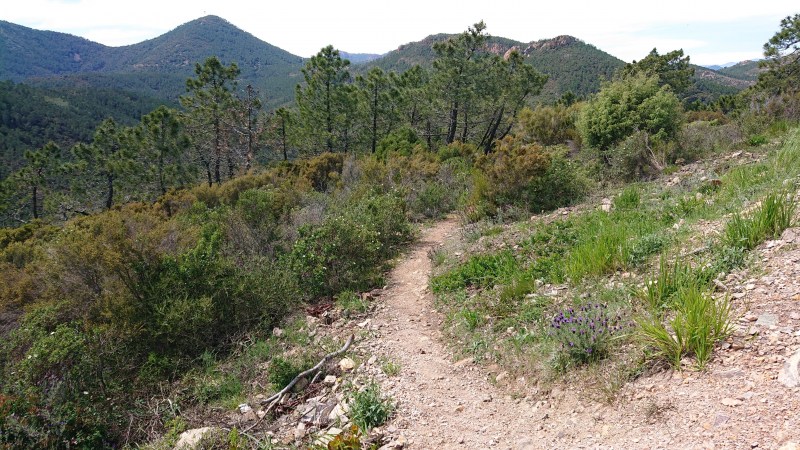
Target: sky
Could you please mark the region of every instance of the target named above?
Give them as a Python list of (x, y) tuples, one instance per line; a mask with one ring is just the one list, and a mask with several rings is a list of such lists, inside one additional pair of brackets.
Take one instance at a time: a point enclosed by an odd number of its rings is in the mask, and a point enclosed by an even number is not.
[(645, 0), (547, 0), (406, 0), (396, 1), (374, 0), (194, 0), (189, 2), (162, 0), (0, 0), (0, 19), (37, 29), (69, 33), (110, 46), (129, 45), (158, 36), (186, 22), (208, 15), (216, 15), (263, 40), (299, 56), (310, 57), (327, 44), (350, 53), (385, 53), (403, 44), (437, 33), (459, 33), (475, 22), (484, 20), (489, 34), (526, 42), (567, 34), (574, 36), (625, 61), (639, 60), (655, 47), (661, 54), (681, 47), (694, 64), (709, 65), (761, 58), (763, 45), (779, 28), (780, 18), (800, 13), (798, 0), (712, 0), (675, 0), (654, 2)]

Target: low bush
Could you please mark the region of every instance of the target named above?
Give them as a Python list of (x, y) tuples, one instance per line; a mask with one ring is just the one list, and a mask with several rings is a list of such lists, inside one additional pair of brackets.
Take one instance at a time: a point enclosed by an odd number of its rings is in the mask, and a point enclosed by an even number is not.
[(574, 163), (566, 158), (564, 149), (547, 149), (535, 144), (521, 144), (515, 139), (508, 137), (496, 145), (495, 151), (478, 159), (476, 165), (479, 170), (476, 174), (473, 192), (469, 207), (476, 211), (475, 218), (479, 218), (484, 214), (495, 214), (502, 208), (516, 207), (526, 214), (533, 212), (540, 212), (572, 204), (583, 197), (587, 193), (588, 181), (578, 170)]
[(587, 304), (574, 308), (568, 308), (555, 315), (551, 321), (549, 329), (550, 336), (558, 343), (561, 352), (574, 363), (580, 364), (597, 360), (605, 356), (610, 339), (625, 329), (621, 316), (610, 312), (605, 304)]
[(371, 382), (359, 390), (356, 390), (350, 393), (348, 403), (350, 410), (350, 417), (354, 424), (363, 430), (369, 430), (386, 422), (391, 416), (395, 409), (394, 405), (390, 399), (382, 396), (378, 384)]

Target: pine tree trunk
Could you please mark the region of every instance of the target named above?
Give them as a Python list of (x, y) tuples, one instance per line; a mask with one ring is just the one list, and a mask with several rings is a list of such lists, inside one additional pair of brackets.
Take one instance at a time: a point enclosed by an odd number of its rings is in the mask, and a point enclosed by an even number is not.
[(445, 144), (450, 144), (454, 142), (456, 133), (458, 117), (458, 112), (459, 106), (457, 101), (453, 103), (451, 108), (449, 121), (448, 132)]
[(114, 186), (114, 178), (113, 174), (107, 174), (107, 195), (105, 205), (107, 209), (111, 209), (113, 204)]

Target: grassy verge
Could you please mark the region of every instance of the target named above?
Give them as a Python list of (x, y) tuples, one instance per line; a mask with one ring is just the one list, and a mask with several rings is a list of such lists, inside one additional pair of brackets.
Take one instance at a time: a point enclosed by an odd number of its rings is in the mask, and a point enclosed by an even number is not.
[(733, 313), (730, 299), (714, 294), (714, 281), (746, 264), (749, 252), (766, 239), (778, 237), (785, 228), (795, 225), (797, 188), (800, 183), (800, 130), (793, 130), (779, 147), (766, 145), (753, 154), (725, 158), (721, 153), (702, 176), (683, 171), (681, 183), (650, 182), (631, 185), (610, 194), (610, 206), (580, 207), (566, 219), (559, 214), (504, 226), (488, 225), (468, 245), (481, 250), (461, 260), (437, 253), (437, 266), (431, 284), (439, 306), (447, 315), (446, 329), (462, 353), (505, 368), (520, 375), (551, 379), (574, 367), (590, 367), (589, 372), (609, 374), (603, 367), (613, 367), (623, 378), (637, 374), (643, 361), (661, 359), (679, 369), (687, 360), (701, 370), (712, 360), (714, 346), (731, 332)]

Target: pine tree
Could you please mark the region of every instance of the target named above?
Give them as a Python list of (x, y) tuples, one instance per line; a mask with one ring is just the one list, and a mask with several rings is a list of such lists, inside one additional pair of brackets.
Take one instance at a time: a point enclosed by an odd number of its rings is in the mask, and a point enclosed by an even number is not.
[(346, 148), (350, 129), (347, 119), (353, 117), (352, 111), (347, 110), (352, 107), (345, 92), (346, 86), (352, 81), (348, 69), (349, 61), (341, 58), (339, 52), (331, 46), (327, 46), (309, 60), (302, 70), (305, 83), (296, 87), (296, 101), (299, 112), (299, 119), (305, 138), (305, 147), (313, 152), (323, 149), (330, 152)]
[(96, 197), (102, 198), (102, 204), (106, 209), (110, 209), (121, 188), (141, 178), (143, 171), (141, 165), (135, 160), (135, 139), (133, 130), (129, 128), (120, 128), (113, 119), (107, 119), (100, 124), (96, 130), (91, 144), (78, 144), (72, 148), (77, 170), (84, 175), (75, 178), (78, 185), (78, 190), (90, 199)]
[(177, 112), (165, 106), (161, 106), (145, 116), (135, 130), (136, 145), (139, 149), (138, 153), (147, 167), (147, 173), (152, 181), (152, 190), (154, 195), (164, 195), (170, 187), (181, 186), (194, 180), (196, 172), (190, 164), (188, 153), (190, 142)]
[(237, 100), (234, 94), (236, 87), (236, 80), (240, 72), (235, 62), (225, 67), (217, 57), (209, 57), (201, 66), (198, 62), (195, 68), (196, 78), (187, 79), (187, 95), (181, 97), (181, 103), (186, 111), (186, 123), (199, 161), (205, 170), (209, 186), (222, 181), (221, 166), (224, 160), (228, 161), (229, 177), (233, 176), (234, 162), (232, 138), (235, 122), (233, 114), (237, 109)]

